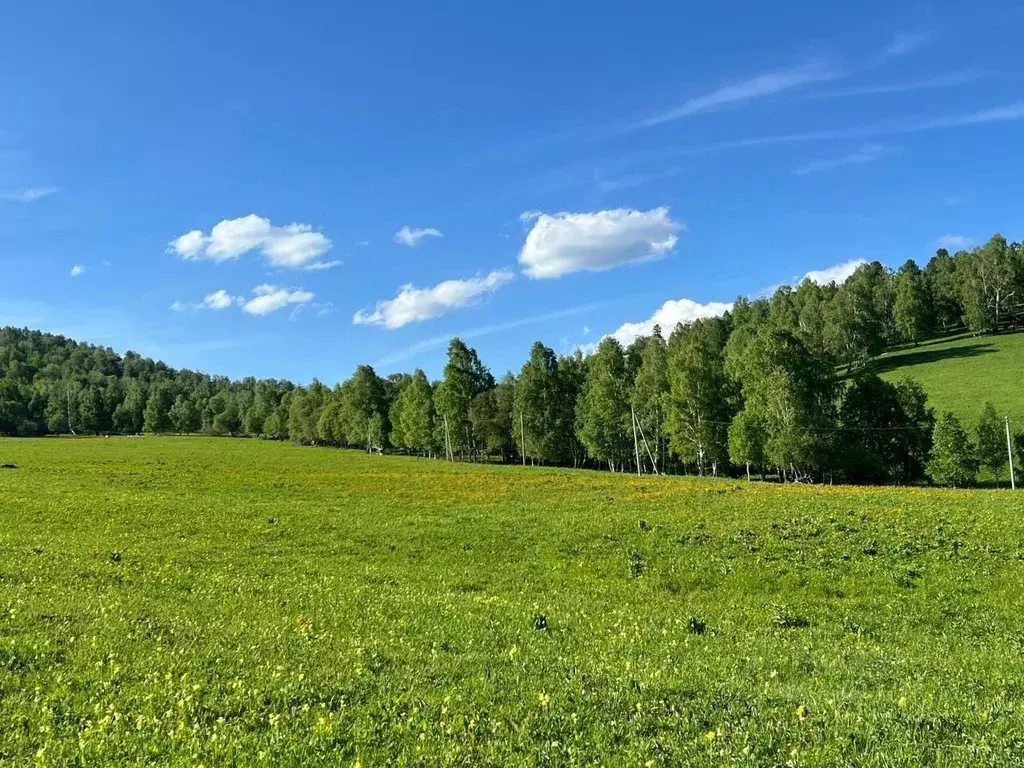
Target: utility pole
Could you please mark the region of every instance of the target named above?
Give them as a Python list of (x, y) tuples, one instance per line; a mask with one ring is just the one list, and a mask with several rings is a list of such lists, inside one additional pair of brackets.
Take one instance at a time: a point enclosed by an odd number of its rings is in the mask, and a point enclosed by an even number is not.
[(72, 420), (72, 412), (71, 389), (70, 384), (67, 382), (65, 386), (66, 390), (67, 414), (68, 429), (71, 434), (75, 436)]
[(523, 411), (521, 409), (520, 414), (521, 440), (522, 448), (522, 465), (526, 467), (526, 453), (525, 432)]
[(631, 413), (634, 442), (637, 471), (638, 478), (641, 475), (641, 469), (638, 438), (637, 435), (637, 419), (633, 408), (631, 405)]
[(1007, 446), (1009, 459), (1009, 465), (1011, 484), (1011, 490), (1015, 490), (1015, 477), (1013, 460), (1012, 441), (1011, 443), (1009, 416), (1005, 416), (1005, 426), (1007, 442)]
[(657, 464), (657, 462), (651, 450), (647, 441), (641, 424), (638, 417), (634, 415), (636, 425), (639, 429), (641, 439), (645, 446), (647, 453), (652, 461), (652, 465), (655, 475), (660, 475)]

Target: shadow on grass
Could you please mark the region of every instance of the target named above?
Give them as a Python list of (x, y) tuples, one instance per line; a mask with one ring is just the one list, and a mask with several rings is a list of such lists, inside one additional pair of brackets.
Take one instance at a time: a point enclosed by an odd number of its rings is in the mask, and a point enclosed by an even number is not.
[(872, 361), (865, 369), (871, 373), (880, 374), (902, 367), (907, 367), (953, 359), (972, 358), (997, 351), (992, 343), (980, 342), (974, 344), (944, 349), (914, 348)]

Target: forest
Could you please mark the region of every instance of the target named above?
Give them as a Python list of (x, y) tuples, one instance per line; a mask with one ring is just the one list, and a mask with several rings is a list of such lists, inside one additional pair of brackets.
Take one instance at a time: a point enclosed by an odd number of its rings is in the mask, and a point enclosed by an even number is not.
[[(957, 486), (973, 484), (982, 469), (996, 476), (1007, 471), (1007, 453), (1002, 421), (990, 405), (977, 425), (963, 425), (953, 413), (934, 414), (920, 385), (907, 378), (891, 385), (869, 372), (869, 361), (887, 349), (965, 331), (982, 334), (1016, 330), (1024, 315), (1024, 245), (995, 235), (986, 244), (952, 254), (940, 249), (922, 269), (911, 259), (894, 271), (877, 262), (863, 264), (843, 284), (780, 286), (769, 298), (738, 298), (726, 315), (655, 331), (624, 347), (612, 337), (603, 338), (591, 354), (560, 355), (537, 341), (520, 371), (496, 379), (472, 348), (453, 338), (441, 380), (431, 382), (422, 370), (380, 377), (370, 365), (359, 365), (349, 379), (331, 388), (314, 379), (308, 387), (281, 380), (231, 379), (172, 368), (129, 351), (123, 357), (108, 349), (29, 329), (0, 328), (0, 435), (201, 433), (399, 452), (456, 460), (513, 462), (626, 471), (758, 476), (793, 482), (904, 483), (927, 481)], [(1024, 435), (1016, 435), (1018, 450), (1024, 449)]]

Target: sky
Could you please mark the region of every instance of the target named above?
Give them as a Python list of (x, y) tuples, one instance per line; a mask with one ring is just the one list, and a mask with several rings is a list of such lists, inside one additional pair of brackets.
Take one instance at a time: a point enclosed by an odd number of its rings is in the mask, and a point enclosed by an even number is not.
[(926, 262), (938, 247), (961, 249), (998, 233), (1023, 238), (1024, 8), (1013, 2), (686, 4), (670, 2), (360, 3), (121, 2), (8, 2), (0, 24), (0, 323), (46, 330), (210, 373), (336, 383), (366, 362), (383, 374), (420, 367), (439, 377), (450, 336), (466, 338), (497, 376), (520, 367), (538, 338), (563, 355), (613, 334), (625, 343), (652, 328), (724, 312), (739, 295), (756, 296), (803, 277), (841, 280), (862, 260)]

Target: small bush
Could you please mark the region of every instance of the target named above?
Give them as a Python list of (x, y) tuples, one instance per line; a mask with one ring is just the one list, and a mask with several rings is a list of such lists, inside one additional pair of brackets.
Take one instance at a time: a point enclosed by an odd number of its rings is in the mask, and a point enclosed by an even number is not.
[(637, 550), (630, 550), (628, 557), (628, 566), (631, 577), (638, 578), (642, 576), (647, 570), (647, 561), (643, 554)]

